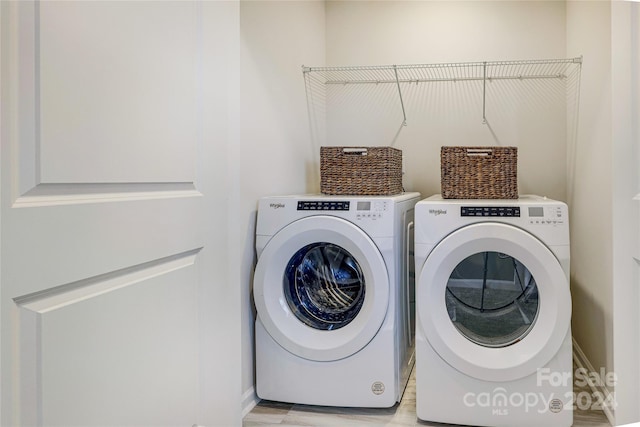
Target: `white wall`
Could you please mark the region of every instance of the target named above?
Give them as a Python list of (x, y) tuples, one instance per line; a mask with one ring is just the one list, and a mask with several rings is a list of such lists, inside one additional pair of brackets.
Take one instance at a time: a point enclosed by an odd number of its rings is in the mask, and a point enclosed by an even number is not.
[(618, 381), (609, 391), (615, 391), (615, 424), (624, 424), (640, 420), (640, 409), (637, 404), (640, 398), (640, 337), (638, 307), (640, 300), (638, 285), (638, 250), (640, 238), (638, 222), (638, 202), (632, 198), (640, 192), (638, 177), (638, 139), (639, 35), (640, 10), (637, 4), (626, 2), (588, 2), (572, 1), (567, 3), (567, 47), (569, 56), (580, 51), (584, 56), (578, 137), (575, 146), (570, 148), (569, 162), (575, 172), (569, 183), (569, 200), (571, 208), (573, 329), (574, 336), (596, 371), (601, 369), (617, 375)]
[(248, 410), (254, 401), (254, 341), (253, 336), (254, 308), (251, 293), (253, 268), (255, 261), (254, 239), (257, 199), (269, 195), (313, 192), (319, 189), (316, 161), (318, 155), (311, 145), (306, 104), (302, 65), (324, 64), (324, 1), (293, 2), (287, 1), (242, 1), (240, 13), (241, 37), (241, 118), (240, 175), (238, 220), (242, 225), (240, 239), (242, 249), (228, 260), (240, 270), (239, 275), (242, 294), (242, 375), (243, 408)]
[[(567, 131), (564, 81), (495, 81), (487, 85), (486, 109), (487, 124), (483, 124), (482, 82), (446, 82), (403, 85), (403, 94), (407, 115), (407, 127), (400, 127), (402, 116), (397, 89), (391, 85), (362, 87), (331, 87), (327, 96), (327, 145), (392, 145), (404, 151), (405, 190), (421, 192), (425, 197), (440, 192), (440, 147), (444, 145), (492, 145), (517, 146), (519, 151), (519, 192), (539, 194), (566, 201), (566, 147)], [(565, 58), (565, 10), (563, 2), (494, 1), (396, 1), (368, 2), (331, 1), (327, 3), (327, 66), (410, 64)]]
[(210, 207), (210, 228), (206, 233), (220, 240), (221, 247), (212, 252), (205, 265), (212, 277), (217, 277), (216, 283), (201, 295), (200, 320), (205, 323), (204, 332), (213, 331), (208, 339), (204, 337), (200, 356), (202, 366), (209, 367), (209, 359), (215, 360), (215, 367), (202, 373), (201, 382), (200, 424), (207, 427), (221, 425), (238, 425), (241, 421), (241, 406), (237, 396), (241, 393), (241, 338), (241, 317), (237, 306), (242, 303), (242, 291), (232, 284), (239, 283), (237, 269), (230, 261), (239, 250), (236, 238), (244, 229), (244, 224), (237, 222), (239, 180), (243, 173), (239, 159), (240, 134), (239, 130), (240, 108), (240, 9), (238, 1), (224, 1), (214, 2), (202, 1), (200, 5), (203, 25), (201, 36), (207, 49), (201, 67), (205, 83), (202, 87), (203, 106), (202, 127), (207, 130), (205, 138), (209, 145), (197, 154), (201, 157), (198, 164), (204, 177), (210, 181), (202, 187), (202, 192), (211, 191), (216, 199)]
[(563, 2), (515, 1), (364, 1), (360, 2), (342, 1), (327, 1), (327, 65), (366, 65), (414, 63), (451, 62), (562, 57), (565, 43), (564, 26), (565, 19)]
[(584, 54), (581, 91), (578, 140), (570, 155), (570, 161), (576, 170), (569, 184), (570, 188), (572, 263), (573, 332), (574, 337), (596, 369), (603, 367), (609, 372), (613, 370), (612, 348), (612, 242), (611, 231), (612, 211), (611, 206), (612, 170), (611, 147), (611, 23), (610, 4), (606, 2), (568, 2), (567, 9), (568, 54)]

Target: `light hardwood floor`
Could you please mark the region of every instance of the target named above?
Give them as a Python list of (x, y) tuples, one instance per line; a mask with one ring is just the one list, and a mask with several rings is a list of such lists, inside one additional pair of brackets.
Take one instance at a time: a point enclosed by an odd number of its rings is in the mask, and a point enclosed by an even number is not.
[[(270, 426), (340, 426), (344, 427), (359, 426), (423, 426), (454, 427), (447, 424), (430, 423), (418, 420), (416, 414), (415, 374), (412, 373), (401, 402), (391, 408), (343, 408), (314, 406), (266, 401), (262, 401), (243, 419), (243, 427)], [(573, 427), (609, 427), (610, 425), (602, 410), (575, 410)], [(583, 390), (575, 388), (576, 393)]]

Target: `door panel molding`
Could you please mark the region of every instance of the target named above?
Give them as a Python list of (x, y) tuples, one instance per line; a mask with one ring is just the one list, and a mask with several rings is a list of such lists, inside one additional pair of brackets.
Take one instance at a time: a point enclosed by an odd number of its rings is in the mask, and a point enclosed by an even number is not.
[(124, 287), (133, 285), (181, 269), (195, 265), (197, 254), (203, 249), (198, 248), (189, 251), (141, 264), (70, 283), (57, 286), (41, 291), (14, 298), (14, 302), (20, 307), (41, 314), (71, 304), (98, 296)]
[[(163, 262), (80, 288), (66, 289), (64, 293), (35, 297), (25, 297), (17, 308), (17, 336), (20, 360), (19, 377), (21, 425), (82, 425), (90, 419), (88, 414), (100, 414), (105, 424), (118, 425), (121, 421), (119, 411), (112, 410), (133, 403), (143, 409), (143, 418), (129, 420), (132, 425), (177, 425), (194, 419), (198, 390), (197, 385), (198, 351), (192, 344), (198, 332), (198, 305), (196, 253), (191, 252)], [(165, 331), (173, 331), (171, 346), (166, 343)], [(174, 391), (187, 398), (179, 401), (173, 397)], [(105, 377), (103, 369), (108, 369), (111, 373)]]
[(40, 127), (40, 121), (39, 112), (40, 88), (38, 84), (40, 80), (39, 69), (39, 16), (37, 4), (32, 1), (25, 1), (18, 4), (9, 11), (16, 14), (16, 18), (10, 20), (11, 26), (9, 30), (15, 41), (11, 45), (9, 52), (10, 63), (15, 64), (10, 70), (11, 76), (9, 81), (17, 81), (15, 96), (13, 100), (16, 105), (11, 105), (13, 111), (11, 124), (15, 125), (9, 142), (12, 155), (12, 164), (17, 165), (13, 170), (12, 185), (14, 199), (36, 186), (40, 181), (39, 131)]
[[(12, 162), (16, 166), (12, 173), (12, 198), (16, 207), (82, 203), (118, 199), (138, 199), (195, 196), (195, 168), (199, 133), (195, 130), (201, 119), (202, 99), (198, 92), (198, 83), (185, 82), (183, 70), (177, 64), (181, 61), (189, 63), (203, 54), (196, 30), (181, 37), (193, 48), (163, 67), (156, 66), (163, 56), (158, 52), (144, 56), (149, 63), (135, 57), (132, 69), (141, 68), (134, 74), (121, 64), (114, 63), (116, 71), (81, 81), (64, 93), (57, 93), (58, 86), (68, 84), (75, 74), (90, 74), (97, 65), (87, 65), (87, 69), (73, 70), (73, 63), (63, 72), (52, 65), (73, 58), (72, 53), (60, 59), (57, 53), (71, 36), (60, 35), (60, 41), (47, 39), (55, 29), (49, 22), (64, 14), (56, 10), (60, 7), (77, 7), (70, 4), (58, 4), (54, 6), (32, 1), (22, 1), (9, 10), (16, 16), (10, 23), (11, 42), (8, 51), (10, 80), (17, 82), (9, 107), (12, 116), (9, 142)], [(178, 7), (175, 20), (196, 21), (196, 8), (188, 5)], [(135, 99), (154, 98), (162, 99), (167, 91), (172, 93), (172, 103), (145, 101), (144, 113), (138, 114)], [(84, 113), (82, 105), (99, 105), (102, 110)], [(79, 4), (79, 12), (93, 17), (91, 8)], [(157, 48), (166, 42), (166, 36), (158, 33)], [(96, 58), (107, 69), (110, 65), (106, 56)], [(141, 35), (138, 44), (149, 42), (154, 37)], [(123, 18), (131, 32), (136, 23)], [(52, 193), (61, 196), (58, 200), (42, 197)], [(99, 103), (88, 102), (93, 97), (105, 98)], [(159, 17), (171, 22), (172, 17), (164, 13)], [(59, 106), (60, 96), (65, 98), (64, 109)], [(87, 189), (95, 190), (95, 196), (87, 196)], [(100, 132), (100, 126), (107, 126), (109, 132)], [(47, 19), (51, 11), (56, 11), (51, 19)], [(98, 78), (104, 79), (101, 85), (95, 82)], [(91, 51), (91, 44), (81, 46)], [(142, 11), (132, 6), (137, 15)], [(110, 44), (106, 49), (117, 49)], [(95, 39), (99, 33), (90, 33)]]
[(22, 208), (95, 203), (172, 198), (189, 197), (201, 197), (202, 193), (197, 190), (193, 181), (183, 183), (126, 183), (48, 184), (39, 184), (15, 200), (12, 206), (14, 208)]

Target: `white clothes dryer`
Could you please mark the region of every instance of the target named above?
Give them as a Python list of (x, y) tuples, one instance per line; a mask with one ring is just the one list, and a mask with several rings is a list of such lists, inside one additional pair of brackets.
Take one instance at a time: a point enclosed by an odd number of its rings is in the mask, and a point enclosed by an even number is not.
[(416, 385), (418, 418), (434, 422), (486, 426), (571, 426), (573, 419), (571, 304), (569, 283), (570, 244), (567, 206), (563, 203), (536, 196), (523, 196), (514, 200), (446, 200), (437, 194), (416, 204), (415, 255), (417, 277), (416, 288)]
[(400, 400), (414, 362), (414, 345), (415, 311), (409, 307), (416, 294), (413, 270), (413, 228), (414, 208), (420, 193), (404, 193), (396, 196), (340, 196), (310, 195), (269, 197), (259, 200), (256, 234), (257, 263), (254, 278), (256, 361), (256, 393), (262, 399), (303, 404), (354, 407), (390, 407)]

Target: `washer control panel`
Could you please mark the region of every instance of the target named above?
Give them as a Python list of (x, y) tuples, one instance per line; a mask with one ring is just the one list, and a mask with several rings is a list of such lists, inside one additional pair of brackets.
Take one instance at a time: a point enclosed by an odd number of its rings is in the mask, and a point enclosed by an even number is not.
[(387, 210), (387, 202), (379, 200), (375, 200), (371, 201), (357, 201), (356, 206), (356, 220), (360, 220), (371, 219), (375, 220), (383, 217), (383, 212)]
[(520, 217), (520, 207), (516, 206), (503, 206), (505, 207), (497, 206), (461, 206), (461, 217), (475, 217), (479, 216), (486, 217)]
[(318, 200), (302, 200), (297, 202), (297, 211), (317, 211), (340, 212), (349, 213), (349, 217), (353, 219), (355, 214), (355, 220), (365, 220), (369, 219), (374, 220), (382, 218), (384, 212), (388, 210), (388, 202), (383, 200), (362, 200), (342, 201), (330, 200), (332, 201)]
[(529, 224), (552, 225), (563, 224), (565, 220), (562, 207), (551, 207), (533, 206), (529, 206), (528, 209)]
[(349, 211), (350, 207), (350, 201), (298, 201), (297, 210), (308, 211)]

